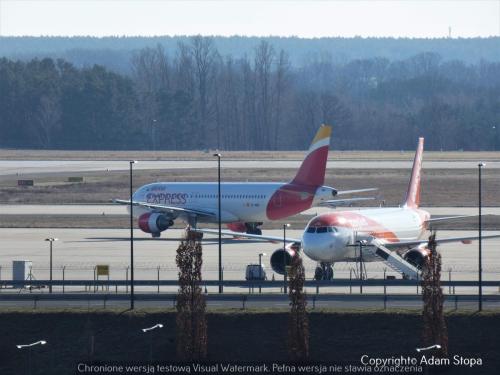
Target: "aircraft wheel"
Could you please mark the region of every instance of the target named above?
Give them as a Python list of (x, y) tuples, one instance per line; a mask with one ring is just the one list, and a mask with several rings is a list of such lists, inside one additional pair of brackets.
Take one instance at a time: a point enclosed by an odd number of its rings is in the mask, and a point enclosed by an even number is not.
[(325, 279), (328, 280), (332, 280), (333, 278), (333, 267), (331, 265), (327, 265), (325, 271)]
[(314, 279), (317, 280), (323, 280), (324, 272), (322, 268), (322, 267), (317, 266), (319, 267), (316, 267), (315, 272)]

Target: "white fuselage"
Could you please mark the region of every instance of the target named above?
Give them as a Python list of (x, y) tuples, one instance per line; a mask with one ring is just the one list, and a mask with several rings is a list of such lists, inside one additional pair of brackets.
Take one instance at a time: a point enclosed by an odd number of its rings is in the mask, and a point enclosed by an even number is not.
[[(371, 238), (375, 238), (382, 242), (396, 242), (420, 239), (426, 233), (425, 222), (430, 216), (428, 212), (415, 208), (400, 207), (396, 208), (381, 208), (353, 211), (341, 211), (322, 214), (312, 219), (307, 226), (302, 239), (302, 246), (304, 253), (312, 259), (318, 261), (331, 263), (356, 259), (359, 255), (359, 247), (353, 246), (359, 241)], [(370, 252), (363, 250), (363, 257), (365, 261), (379, 260)]]
[[(221, 221), (225, 223), (238, 222), (259, 222), (273, 219), (272, 213), (277, 212), (290, 204), (293, 206), (294, 202), (287, 201), (290, 192), (283, 190), (290, 184), (282, 183), (221, 183)], [(145, 185), (138, 189), (133, 196), (134, 201), (209, 212), (215, 216), (197, 216), (197, 222), (218, 222), (218, 184), (210, 182), (188, 183), (163, 183), (159, 182)], [(296, 214), (332, 197), (332, 188), (324, 186), (312, 188), (306, 187), (310, 192), (294, 192), (293, 198), (298, 200)], [(151, 212), (150, 208), (136, 207), (134, 211), (134, 216), (138, 217), (144, 213)], [(180, 217), (187, 221), (187, 217), (181, 213), (175, 213), (172, 218)]]

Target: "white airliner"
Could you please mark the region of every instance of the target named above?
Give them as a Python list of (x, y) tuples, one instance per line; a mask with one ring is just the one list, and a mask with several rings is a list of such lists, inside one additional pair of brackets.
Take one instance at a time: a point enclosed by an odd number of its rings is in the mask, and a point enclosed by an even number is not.
[[(355, 198), (331, 200), (337, 195), (348, 194), (376, 190), (370, 189), (339, 191), (331, 187), (323, 186), (331, 133), (331, 126), (322, 125), (317, 132), (307, 153), (296, 175), (290, 183), (267, 182), (251, 183), (247, 182), (221, 183), (221, 221), (228, 224), (231, 231), (254, 234), (261, 234), (259, 227), (264, 221), (281, 219), (299, 213), (317, 205), (324, 204), (335, 206), (366, 199), (367, 198)], [(192, 227), (196, 227), (198, 222), (211, 223), (218, 222), (218, 182), (179, 183), (175, 182), (158, 182), (142, 186), (133, 195), (134, 216), (138, 218), (139, 226), (141, 230), (156, 237), (173, 225), (175, 219), (182, 219)], [(114, 200), (115, 203), (130, 205), (129, 200)]]
[[(315, 274), (315, 279), (331, 279), (333, 275), (332, 264), (336, 262), (356, 261), (360, 259), (360, 247), (363, 262), (382, 261), (408, 278), (417, 278), (425, 259), (429, 255), (427, 234), (430, 222), (449, 220), (466, 217), (459, 216), (431, 219), (428, 212), (419, 208), (422, 157), (424, 140), (420, 137), (414, 160), (412, 172), (405, 201), (402, 206), (393, 208), (380, 208), (330, 212), (319, 215), (310, 220), (301, 239), (286, 238), (286, 249), (277, 249), (270, 258), (272, 269), (278, 273), (283, 274), (284, 263), (289, 263), (299, 244), (308, 257), (318, 262)], [(474, 236), (436, 239), (436, 243), (459, 242), (468, 243), (479, 238)], [(269, 236), (258, 236), (261, 240), (283, 241), (283, 237)], [(484, 239), (500, 237), (500, 235), (481, 236)], [(235, 234), (224, 230), (225, 235), (235, 236)], [(210, 230), (199, 230), (208, 233), (217, 232)], [(242, 236), (253, 238), (250, 234)]]

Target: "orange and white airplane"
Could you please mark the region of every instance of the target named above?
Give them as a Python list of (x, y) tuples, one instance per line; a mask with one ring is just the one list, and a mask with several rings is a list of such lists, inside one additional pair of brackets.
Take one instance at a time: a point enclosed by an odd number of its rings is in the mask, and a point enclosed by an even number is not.
[[(417, 278), (425, 259), (429, 255), (427, 233), (430, 223), (461, 218), (466, 216), (443, 217), (432, 219), (430, 213), (419, 208), (422, 159), (424, 139), (420, 137), (414, 160), (412, 172), (405, 201), (400, 207), (387, 208), (362, 209), (354, 211), (332, 211), (317, 216), (310, 220), (305, 229), (301, 239), (288, 238), (284, 241), (290, 244), (274, 252), (270, 259), (273, 270), (281, 275), (285, 264), (289, 263), (299, 244), (308, 257), (318, 262), (315, 274), (315, 279), (331, 279), (333, 275), (332, 263), (360, 260), (360, 250), (364, 262), (382, 261), (408, 278)], [(467, 243), (479, 237), (457, 237), (442, 239), (436, 239), (436, 243), (459, 242)], [(267, 236), (260, 236), (260, 238), (275, 241), (283, 241), (283, 237)], [(500, 237), (500, 235), (481, 236), (484, 239)], [(228, 232), (223, 233), (227, 235), (235, 235)], [(217, 232), (207, 230), (203, 232)]]
[[(368, 198), (331, 199), (338, 195), (349, 194), (375, 190), (369, 189), (338, 191), (334, 188), (324, 185), (325, 173), (331, 134), (331, 127), (323, 124), (317, 132), (307, 153), (295, 177), (289, 183), (269, 182), (239, 182), (221, 183), (221, 219), (232, 231), (253, 234), (261, 234), (259, 227), (264, 221), (282, 219), (299, 213), (317, 205), (324, 204), (335, 206), (347, 204)], [(186, 183), (168, 182), (157, 182), (140, 187), (133, 195), (133, 213), (138, 219), (140, 230), (159, 238), (161, 232), (166, 230), (174, 224), (174, 220), (182, 219), (195, 229), (198, 222), (218, 223), (218, 182), (190, 182)], [(113, 200), (113, 202), (130, 206), (130, 200)]]

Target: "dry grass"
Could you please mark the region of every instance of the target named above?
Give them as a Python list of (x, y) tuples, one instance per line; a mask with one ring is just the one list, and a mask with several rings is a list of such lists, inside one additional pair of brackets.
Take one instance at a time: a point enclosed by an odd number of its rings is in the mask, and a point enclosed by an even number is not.
[[(25, 204), (64, 204), (87, 203), (108, 203), (112, 198), (128, 198), (128, 171), (117, 172), (88, 172), (78, 174), (85, 177), (85, 182), (72, 184), (66, 182), (68, 174), (29, 176), (35, 179), (35, 186), (30, 188), (18, 188), (15, 176), (5, 176), (0, 179), (0, 203)], [(423, 172), (422, 189), (422, 206), (477, 206), (477, 171), (473, 169), (460, 170), (456, 169), (437, 170), (430, 169)], [(328, 173), (326, 184), (341, 190), (368, 187), (379, 187), (377, 194), (380, 200), (384, 200), (387, 205), (397, 205), (401, 203), (406, 191), (410, 172), (406, 170), (390, 169), (386, 170), (362, 169), (340, 169)], [(134, 186), (138, 187), (144, 184), (156, 181), (216, 181), (216, 170), (199, 169), (177, 170), (138, 170), (134, 172)], [(224, 169), (222, 177), (224, 181), (288, 181), (296, 174), (294, 169)], [(483, 205), (488, 206), (498, 206), (498, 191), (500, 187), (500, 176), (497, 170), (485, 169), (483, 173)], [(366, 205), (374, 205), (373, 200)]]
[[(123, 160), (127, 161), (132, 159), (145, 160), (204, 160), (211, 155), (212, 151), (133, 151), (85, 151), (53, 150), (26, 150), (0, 149), (0, 159), (7, 160)], [(330, 151), (329, 160), (408, 160), (412, 160), (415, 150), (406, 150), (404, 151)], [(224, 151), (224, 159), (241, 160), (247, 159), (254, 160), (268, 159), (281, 160), (301, 160), (306, 150), (294, 150), (292, 151)], [(425, 161), (459, 161), (468, 160), (472, 161), (483, 160), (500, 160), (500, 152), (489, 151), (483, 152), (470, 152), (452, 151), (448, 152), (426, 151), (425, 156)]]

